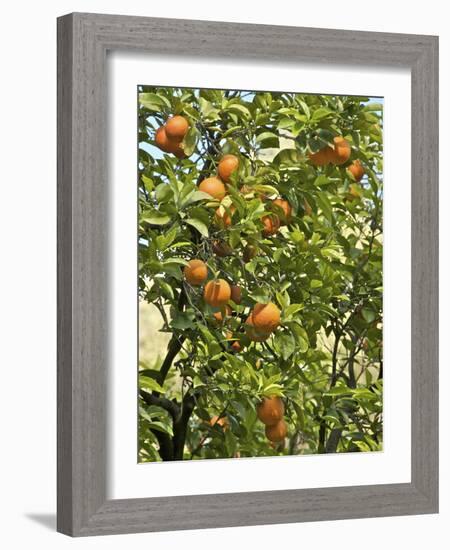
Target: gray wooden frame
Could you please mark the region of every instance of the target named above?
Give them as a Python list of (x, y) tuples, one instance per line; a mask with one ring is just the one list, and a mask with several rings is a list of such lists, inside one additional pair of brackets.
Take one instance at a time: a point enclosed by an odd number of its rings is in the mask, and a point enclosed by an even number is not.
[[(58, 459), (58, 531), (75, 536), (235, 526), (430, 513), (438, 512), (438, 37), (427, 36), (133, 17), (75, 13), (58, 18)], [(130, 50), (158, 54), (260, 58), (276, 61), (374, 65), (411, 68), (412, 75), (412, 244), (412, 270), (412, 482), (399, 484), (119, 500), (106, 500), (106, 417), (105, 388), (108, 365), (107, 295), (108, 213), (108, 186), (106, 172), (106, 54), (108, 50)]]

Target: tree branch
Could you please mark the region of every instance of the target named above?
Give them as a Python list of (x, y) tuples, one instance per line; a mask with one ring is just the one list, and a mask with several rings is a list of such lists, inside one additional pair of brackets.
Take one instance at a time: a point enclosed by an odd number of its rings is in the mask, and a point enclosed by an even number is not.
[(171, 416), (174, 422), (177, 419), (180, 413), (180, 409), (177, 403), (168, 399), (164, 397), (157, 397), (156, 395), (140, 390), (139, 394), (144, 401), (147, 405), (152, 406), (150, 405), (158, 406), (166, 410)]
[(343, 431), (342, 428), (335, 428), (331, 430), (328, 440), (325, 447), (325, 453), (334, 453), (337, 451), (337, 447), (341, 436)]
[(173, 461), (174, 457), (173, 442), (171, 437), (167, 434), (157, 430), (151, 430), (155, 436), (158, 442), (159, 446), (159, 452), (160, 456), (163, 461)]
[(173, 438), (174, 460), (183, 460), (185, 442), (187, 433), (187, 426), (195, 405), (195, 400), (192, 394), (187, 393), (184, 398), (182, 404), (182, 411), (176, 422), (174, 422), (174, 434)]

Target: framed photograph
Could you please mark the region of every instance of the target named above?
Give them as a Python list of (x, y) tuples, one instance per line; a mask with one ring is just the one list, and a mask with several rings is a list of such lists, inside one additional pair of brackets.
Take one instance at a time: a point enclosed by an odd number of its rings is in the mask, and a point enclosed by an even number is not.
[(438, 512), (438, 41), (437, 37), (88, 14), (71, 14), (58, 21), (58, 531), (74, 536), (251, 525)]

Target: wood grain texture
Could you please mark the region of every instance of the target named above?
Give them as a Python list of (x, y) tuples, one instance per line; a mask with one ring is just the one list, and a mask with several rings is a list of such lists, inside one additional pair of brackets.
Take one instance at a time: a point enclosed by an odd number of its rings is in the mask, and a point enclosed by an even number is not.
[[(87, 14), (71, 14), (58, 19), (58, 477), (58, 531), (74, 536), (251, 525), (395, 515), (432, 513), (438, 510), (438, 211), (438, 42), (437, 37), (364, 32)], [(126, 49), (155, 54), (228, 57), (296, 63), (359, 64), (374, 66), (410, 67), (412, 75), (412, 450), (412, 482), (407, 484), (204, 495), (107, 501), (106, 496), (106, 404), (104, 391), (108, 369), (108, 232), (108, 184), (106, 172), (106, 51)]]

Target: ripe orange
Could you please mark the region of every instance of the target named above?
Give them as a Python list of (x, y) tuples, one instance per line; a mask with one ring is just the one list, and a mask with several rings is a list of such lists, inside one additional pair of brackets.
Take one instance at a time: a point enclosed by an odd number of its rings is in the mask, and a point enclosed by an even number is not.
[(225, 305), (229, 300), (231, 296), (231, 289), (229, 284), (225, 280), (221, 279), (216, 279), (218, 280), (209, 281), (205, 286), (203, 294), (203, 297), (206, 303), (213, 307), (220, 307)]
[(310, 153), (309, 158), (311, 162), (314, 166), (324, 166), (331, 162), (331, 156), (333, 155), (333, 151), (331, 147), (327, 146), (320, 150), (315, 153)]
[(213, 315), (216, 321), (221, 322), (223, 321), (224, 317), (229, 316), (231, 315), (232, 311), (231, 307), (227, 305), (223, 306), (225, 307), (222, 307), (216, 312)]
[(270, 426), (266, 426), (265, 433), (267, 438), (272, 442), (280, 442), (284, 440), (288, 433), (287, 426), (286, 422), (284, 420), (280, 420), (279, 422), (275, 424)]
[(267, 340), (270, 336), (270, 332), (261, 331), (256, 329), (254, 325), (252, 315), (250, 315), (245, 322), (245, 331), (247, 336), (251, 341), (258, 342), (262, 342)]
[(181, 142), (184, 138), (189, 129), (189, 124), (187, 120), (183, 116), (177, 115), (168, 119), (165, 125), (167, 137), (171, 140), (178, 142)]
[(215, 177), (205, 178), (199, 185), (199, 190), (208, 194), (215, 199), (221, 200), (225, 197), (226, 193), (226, 189), (224, 184), (219, 178)]
[(236, 340), (232, 343), (231, 347), (233, 351), (237, 353), (241, 351), (242, 349), (242, 347), (239, 341), (240, 340)]
[(284, 215), (282, 219), (283, 219), (283, 223), (289, 223), (291, 219), (292, 215), (292, 208), (289, 202), (286, 200), (279, 198), (276, 199), (272, 201), (273, 206), (274, 205), (283, 212)]
[(223, 156), (218, 165), (218, 173), (221, 179), (226, 182), (229, 182), (233, 173), (238, 169), (239, 165), (239, 159), (234, 155), (231, 154)]
[(187, 266), (185, 266), (184, 271), (184, 277), (188, 283), (194, 286), (200, 286), (206, 280), (207, 276), (207, 266), (202, 260), (194, 259), (189, 261)]
[(281, 316), (280, 311), (274, 303), (270, 302), (267, 304), (263, 304), (259, 303), (254, 306), (251, 316), (252, 317), (252, 321), (256, 330), (268, 333), (274, 331), (279, 325), (281, 320)]
[(333, 137), (334, 148), (327, 146), (315, 153), (309, 153), (309, 159), (314, 166), (324, 166), (330, 163), (337, 165), (344, 164), (349, 159), (351, 152), (350, 144), (341, 136)]
[(214, 415), (210, 420), (209, 423), (211, 427), (218, 426), (220, 427), (225, 431), (229, 429), (229, 422), (227, 417), (219, 417), (218, 415)]
[(164, 126), (160, 126), (156, 131), (155, 136), (155, 141), (158, 147), (162, 150), (166, 152), (168, 152), (169, 145), (169, 141)]
[(264, 228), (262, 232), (265, 237), (271, 236), (277, 233), (280, 227), (280, 221), (279, 217), (275, 214), (266, 215), (261, 218)]
[(165, 127), (163, 126), (156, 131), (155, 136), (155, 141), (158, 147), (163, 151), (168, 153), (172, 153), (179, 158), (183, 158), (186, 156), (183, 149), (179, 143), (168, 138)]
[(228, 340), (233, 339), (233, 341), (231, 343), (231, 350), (235, 352), (238, 352), (242, 350), (242, 346), (240, 340), (235, 338), (237, 337), (232, 335), (234, 334), (231, 332), (227, 332), (226, 337)]
[(231, 285), (231, 299), (234, 303), (238, 305), (241, 303), (242, 299), (242, 290), (240, 286), (236, 285)]
[(247, 263), (256, 256), (258, 252), (258, 248), (256, 246), (252, 245), (247, 245), (244, 247), (243, 254), (243, 260), (246, 264)]
[(347, 168), (348, 172), (352, 174), (353, 178), (358, 182), (361, 180), (365, 172), (363, 167), (359, 159), (357, 159)]
[(212, 243), (212, 249), (215, 254), (219, 257), (225, 257), (229, 256), (233, 254), (233, 250), (231, 247), (226, 241), (222, 240), (214, 240)]
[(263, 398), (261, 402), (257, 406), (257, 416), (259, 420), (267, 426), (271, 426), (276, 424), (283, 419), (285, 408), (284, 404), (281, 398), (277, 396), (272, 396)]
[(215, 220), (216, 224), (220, 227), (225, 229), (231, 225), (232, 221), (232, 216), (235, 210), (235, 206), (231, 206), (228, 208), (228, 212), (222, 207), (218, 208), (215, 213)]
[(349, 158), (351, 153), (351, 148), (349, 143), (341, 136), (338, 136), (333, 138), (334, 144), (334, 149), (332, 154), (330, 160), (333, 164), (340, 165), (344, 164)]

